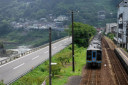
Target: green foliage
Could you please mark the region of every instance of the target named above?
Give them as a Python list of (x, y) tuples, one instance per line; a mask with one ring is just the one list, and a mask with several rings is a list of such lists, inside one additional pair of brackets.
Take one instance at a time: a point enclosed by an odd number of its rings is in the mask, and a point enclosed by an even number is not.
[(111, 39), (113, 40), (115, 35), (112, 33), (108, 33), (107, 36)]
[[(75, 43), (79, 45), (80, 46), (84, 46), (84, 47), (88, 46), (89, 40), (92, 36), (96, 34), (96, 29), (92, 26), (89, 25), (76, 22), (74, 24), (74, 39)], [(70, 26), (70, 30), (69, 28), (70, 34), (72, 33), (71, 30), (71, 24)]]
[(5, 85), (2, 80), (1, 82), (0, 80), (0, 85)]

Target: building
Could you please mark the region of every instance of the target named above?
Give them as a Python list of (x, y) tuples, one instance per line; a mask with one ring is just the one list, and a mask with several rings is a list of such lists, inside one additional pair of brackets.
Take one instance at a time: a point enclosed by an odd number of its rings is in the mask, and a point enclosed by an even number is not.
[(105, 11), (98, 11), (98, 19), (100, 20), (104, 20), (106, 18)]
[(105, 32), (106, 36), (109, 32), (110, 33), (116, 34), (117, 24), (118, 23), (107, 23), (106, 25)]
[(64, 15), (61, 15), (59, 16), (55, 19), (53, 20), (56, 22), (61, 22), (69, 20), (68, 19), (68, 17)]
[(127, 36), (126, 35), (126, 30), (128, 22), (128, 0), (123, 0), (120, 4), (119, 2), (118, 8), (117, 21), (118, 25), (117, 30), (117, 34), (115, 40), (119, 42), (118, 43), (121, 45), (119, 46), (126, 47), (128, 43), (126, 42), (127, 38), (126, 40)]

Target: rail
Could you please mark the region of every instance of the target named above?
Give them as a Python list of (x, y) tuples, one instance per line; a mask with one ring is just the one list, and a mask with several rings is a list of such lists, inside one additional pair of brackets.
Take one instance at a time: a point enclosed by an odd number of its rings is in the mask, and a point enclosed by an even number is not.
[[(0, 61), (0, 65), (2, 65), (13, 60), (18, 59), (16, 58), (22, 57), (26, 55), (36, 51), (45, 47), (49, 45), (49, 43), (42, 45), (38, 47), (32, 49), (23, 53), (11, 56), (5, 59)], [(66, 36), (66, 37), (53, 41), (52, 40), (52, 44), (67, 38), (70, 36)]]

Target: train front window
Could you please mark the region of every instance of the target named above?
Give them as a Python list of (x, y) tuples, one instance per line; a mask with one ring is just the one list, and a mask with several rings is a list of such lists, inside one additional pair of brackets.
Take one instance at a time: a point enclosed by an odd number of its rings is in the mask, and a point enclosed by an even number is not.
[(93, 57), (95, 57), (95, 52), (93, 52)]
[(101, 60), (102, 55), (101, 51), (97, 51), (97, 60)]

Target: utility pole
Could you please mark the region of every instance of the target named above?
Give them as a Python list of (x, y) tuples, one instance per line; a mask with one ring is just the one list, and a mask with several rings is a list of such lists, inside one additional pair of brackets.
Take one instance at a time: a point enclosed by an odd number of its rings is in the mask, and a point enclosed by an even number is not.
[[(121, 46), (123, 49), (123, 34), (120, 36), (122, 36), (122, 46)], [(121, 32), (123, 33), (123, 31)]]
[(74, 27), (73, 23), (74, 21), (73, 14), (74, 14), (72, 9), (72, 71), (74, 72), (75, 71), (74, 60)]
[(51, 70), (51, 26), (49, 29), (49, 85), (52, 85), (51, 80), (52, 82), (51, 77), (52, 77)]
[(127, 34), (126, 36), (126, 50), (127, 48)]
[(118, 32), (117, 34), (117, 48), (118, 46)]
[(127, 47), (128, 37), (128, 24), (127, 22), (126, 29), (126, 49), (128, 49)]

